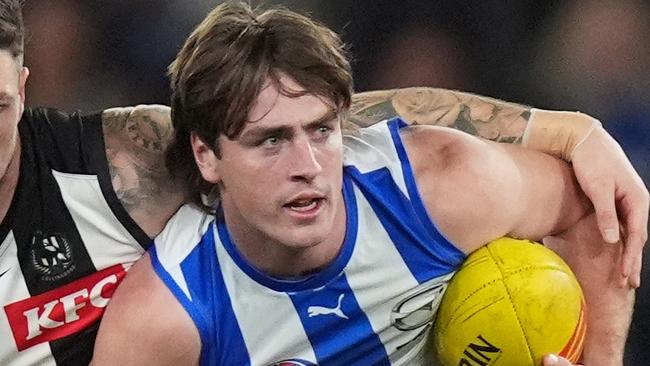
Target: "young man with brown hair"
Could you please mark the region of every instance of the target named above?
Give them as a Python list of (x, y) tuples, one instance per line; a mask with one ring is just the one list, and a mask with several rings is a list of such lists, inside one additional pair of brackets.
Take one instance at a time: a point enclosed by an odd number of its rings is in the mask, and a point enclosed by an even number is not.
[[(148, 254), (133, 267), (109, 307), (99, 332), (94, 364), (227, 365), (238, 364), (265, 365), (297, 364), (316, 365), (422, 364), (431, 361), (424, 347), (430, 321), (405, 330), (395, 325), (391, 310), (411, 292), (433, 288), (429, 302), (433, 303), (467, 254), (500, 235), (511, 235), (536, 239), (563, 231), (591, 210), (567, 164), (541, 153), (476, 139), (456, 131), (428, 126), (410, 126), (397, 118), (343, 135), (341, 130), (351, 104), (352, 82), (350, 68), (337, 35), (311, 19), (284, 9), (257, 11), (242, 3), (225, 3), (213, 10), (191, 35), (170, 68), (175, 137), (167, 152), (168, 167), (185, 183), (189, 196), (209, 213), (187, 204), (172, 218)], [(623, 312), (595, 307), (591, 319), (595, 327), (585, 359), (591, 364), (616, 364), (621, 355), (633, 300), (633, 291), (602, 279), (603, 290), (617, 296), (609, 300), (623, 306)], [(568, 112), (556, 115), (574, 123), (549, 128), (547, 112), (535, 111), (541, 130), (529, 130), (528, 144), (574, 156), (599, 127), (589, 118)], [(546, 131), (566, 132), (568, 138), (554, 146)], [(616, 354), (597, 359), (599, 342), (615, 349)], [(595, 273), (584, 271), (583, 282), (597, 277)], [(609, 271), (620, 256), (611, 255)]]

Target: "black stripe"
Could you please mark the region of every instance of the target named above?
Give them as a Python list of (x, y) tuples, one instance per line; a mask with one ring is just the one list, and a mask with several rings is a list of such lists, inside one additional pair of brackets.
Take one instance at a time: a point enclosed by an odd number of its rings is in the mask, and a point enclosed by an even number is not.
[[(21, 141), (22, 145), (21, 178), (16, 191), (12, 229), (17, 247), (17, 255), (28, 291), (33, 296), (51, 291), (96, 272), (96, 270), (74, 221), (62, 198), (60, 189), (52, 173), (52, 167), (69, 166), (76, 170), (83, 169), (78, 163), (80, 156), (68, 156), (75, 151), (74, 145), (79, 141), (68, 141), (79, 137), (79, 125), (66, 118), (50, 118), (43, 114), (32, 114), (33, 118), (25, 119), (20, 123)], [(85, 360), (91, 358), (94, 333), (90, 330), (82, 332), (84, 336), (76, 335), (58, 340), (50, 343), (51, 352), (58, 365), (84, 365), (66, 360)], [(49, 254), (43, 243), (52, 244), (55, 240), (66, 259), (60, 267), (43, 265), (42, 260), (47, 258), (52, 264), (54, 257)], [(61, 144), (69, 144), (69, 149), (59, 148)], [(45, 128), (51, 123), (52, 128)]]

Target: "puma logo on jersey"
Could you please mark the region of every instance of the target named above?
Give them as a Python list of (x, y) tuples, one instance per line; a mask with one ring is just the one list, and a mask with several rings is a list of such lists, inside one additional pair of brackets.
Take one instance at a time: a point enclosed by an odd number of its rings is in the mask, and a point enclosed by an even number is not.
[(344, 294), (341, 294), (338, 299), (338, 304), (335, 308), (330, 308), (322, 306), (309, 306), (307, 310), (310, 318), (311, 317), (322, 315), (327, 315), (332, 314), (344, 319), (349, 319), (343, 312), (341, 309), (342, 301), (344, 297)]
[(50, 291), (3, 306), (19, 352), (40, 343), (56, 340), (78, 332), (95, 323), (100, 319), (117, 286), (126, 273), (125, 266), (118, 264)]

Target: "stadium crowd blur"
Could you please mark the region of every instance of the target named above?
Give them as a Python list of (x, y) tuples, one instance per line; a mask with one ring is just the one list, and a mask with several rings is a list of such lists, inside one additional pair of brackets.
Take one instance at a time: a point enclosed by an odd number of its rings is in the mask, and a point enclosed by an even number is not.
[[(357, 91), (412, 86), (429, 86), (459, 89), (544, 108), (581, 110), (600, 119), (607, 130), (619, 140), (647, 184), (650, 180), (650, 4), (643, 0), (521, 1), (419, 0), (290, 0), (278, 1), (266, 0), (266, 4), (281, 3), (292, 9), (307, 11), (340, 33), (351, 47)], [(27, 104), (31, 106), (50, 106), (68, 110), (80, 109), (88, 111), (138, 103), (168, 103), (166, 68), (190, 31), (217, 2), (213, 0), (115, 0), (107, 1), (47, 0), (27, 0), (25, 8), (26, 23), (30, 30), (25, 61), (32, 71), (28, 84)], [(645, 268), (626, 354), (626, 365), (650, 365), (650, 260), (645, 260)]]

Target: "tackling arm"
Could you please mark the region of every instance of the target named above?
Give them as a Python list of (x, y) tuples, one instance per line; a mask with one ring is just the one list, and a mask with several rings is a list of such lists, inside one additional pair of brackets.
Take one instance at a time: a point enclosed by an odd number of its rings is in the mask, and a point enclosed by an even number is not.
[[(581, 187), (593, 204), (601, 234), (607, 242), (614, 243), (619, 241), (619, 230), (625, 234), (623, 241), (624, 251), (619, 273), (623, 274), (622, 283), (626, 282), (635, 287), (639, 287), (642, 251), (648, 236), (647, 226), (650, 196), (647, 189), (616, 141), (590, 116), (579, 113), (537, 110), (531, 118), (532, 108), (457, 91), (429, 88), (407, 88), (354, 94), (349, 120), (350, 128), (367, 126), (383, 119), (399, 116), (410, 123), (450, 127), (493, 141), (525, 145), (572, 161), (572, 167)], [(556, 123), (558, 118), (577, 122), (577, 127), (567, 129), (565, 123)], [(622, 230), (618, 228), (620, 219)]]
[(135, 107), (115, 108), (105, 110), (102, 115), (104, 136), (108, 165), (114, 189), (122, 204), (137, 224), (151, 237), (159, 233), (167, 221), (184, 200), (183, 187), (170, 178), (164, 162), (164, 150), (173, 136), (169, 107), (156, 105), (140, 105)]
[(445, 89), (421, 87), (366, 92), (353, 95), (349, 119), (350, 123), (358, 127), (363, 127), (371, 125), (379, 121), (397, 116), (412, 124), (433, 125), (455, 128), (473, 135), (498, 142), (515, 143), (521, 143), (530, 115), (531, 108), (521, 105), (502, 101), (469, 93)]

